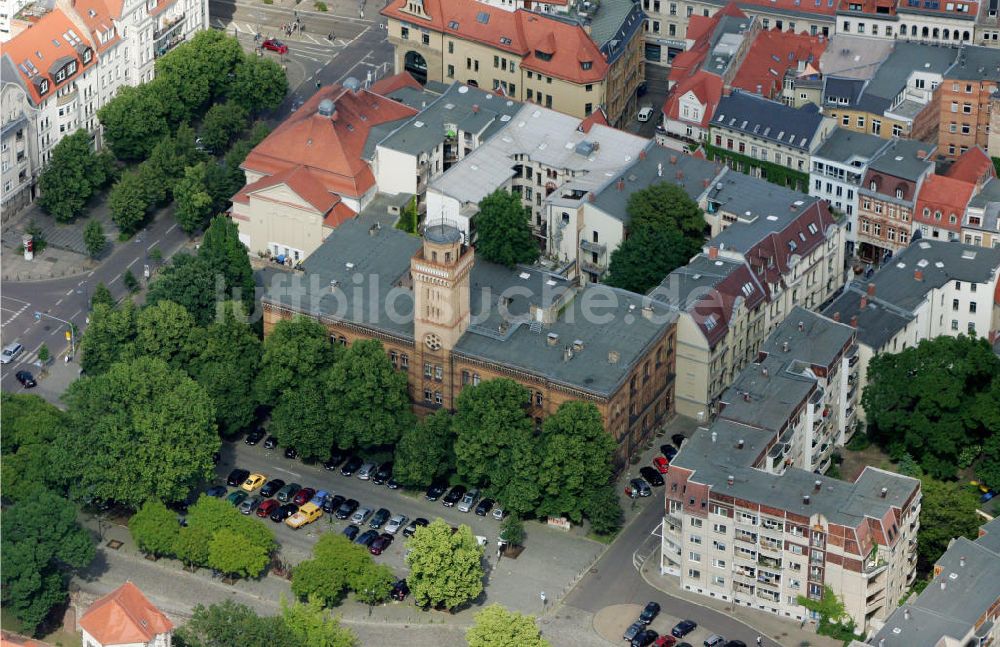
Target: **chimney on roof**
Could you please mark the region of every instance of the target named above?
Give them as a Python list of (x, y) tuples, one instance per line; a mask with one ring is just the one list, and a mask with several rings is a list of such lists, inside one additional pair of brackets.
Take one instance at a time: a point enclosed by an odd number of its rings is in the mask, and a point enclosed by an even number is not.
[(910, 613), (909, 609), (904, 609), (904, 620), (909, 621), (910, 619)]
[(554, 346), (558, 343), (559, 339), (559, 334), (551, 332), (547, 336), (547, 344), (550, 346)]
[(372, 238), (373, 237), (377, 235), (381, 228), (381, 227), (380, 223), (374, 223), (369, 229), (369, 234)]
[(710, 246), (708, 251), (708, 255), (710, 259), (716, 259), (718, 256), (719, 251), (718, 247), (714, 246)]
[(808, 495), (803, 495), (803, 499), (802, 500), (804, 505), (809, 505), (810, 503), (810, 496)]
[(743, 393), (743, 398), (746, 402), (750, 402), (751, 400), (751, 395), (748, 391)]
[(914, 274), (914, 280), (919, 281), (923, 281), (923, 273), (921, 269), (915, 269)]
[(593, 192), (589, 192), (587, 197), (589, 202), (595, 202), (596, 198), (595, 194)]
[(868, 307), (868, 300), (867, 295), (862, 295), (860, 299), (860, 303), (859, 307), (862, 311), (863, 310)]
[(814, 481), (814, 491), (817, 492), (821, 491), (822, 485), (822, 481), (818, 479)]
[(712, 181), (708, 178), (704, 178), (706, 179), (703, 179), (703, 188), (707, 188), (710, 186), (711, 182)]
[(798, 324), (798, 330), (799, 332), (803, 332), (804, 330), (804, 323), (803, 321), (799, 321)]
[(618, 191), (623, 191), (625, 186), (625, 181), (623, 180), (625, 179), (620, 177), (616, 183), (616, 187)]
[(642, 316), (648, 320), (652, 321), (653, 317), (654, 311), (651, 305), (645, 305), (642, 309)]
[(765, 378), (769, 376), (769, 371), (767, 367), (766, 366), (762, 366), (761, 372), (763, 377), (765, 377)]
[(880, 492), (880, 496), (881, 498), (885, 498), (887, 497), (887, 493), (888, 491), (886, 487), (882, 487)]
[(472, 108), (472, 112), (474, 113), (478, 113), (480, 108), (478, 104), (473, 104)]
[(761, 84), (757, 84), (756, 87), (756, 92), (758, 95), (762, 95), (762, 86)]
[(947, 584), (945, 581), (941, 581), (940, 584), (940, 588), (942, 591), (946, 590)]
[(832, 320), (836, 322), (840, 322), (841, 320), (841, 315), (839, 311), (838, 311), (833, 314)]
[(788, 351), (789, 353), (789, 343), (785, 340), (782, 344), (782, 351), (787, 353)]
[(639, 158), (640, 160), (644, 160), (647, 158), (647, 154), (645, 149), (642, 149), (639, 154)]
[(713, 445), (717, 440), (717, 432), (713, 430), (711, 433), (711, 438)]
[(919, 149), (917, 153), (918, 158), (920, 159), (924, 159), (927, 157), (927, 153), (924, 149)]
[(965, 556), (961, 556), (960, 559), (960, 567), (965, 567)]
[(857, 315), (853, 315), (850, 321), (850, 325), (854, 328), (858, 328), (858, 322)]
[(727, 478), (727, 483), (730, 488), (734, 485), (734, 476), (730, 474)]
[(609, 364), (617, 364), (620, 356), (618, 351), (613, 350), (608, 352), (608, 360)]
[(867, 287), (867, 294), (870, 296), (875, 296), (876, 292), (876, 287), (875, 283), (871, 282), (870, 282)]

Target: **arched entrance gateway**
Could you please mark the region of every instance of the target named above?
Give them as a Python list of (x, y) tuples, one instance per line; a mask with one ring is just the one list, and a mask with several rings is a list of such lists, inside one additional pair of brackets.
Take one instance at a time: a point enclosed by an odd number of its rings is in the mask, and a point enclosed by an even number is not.
[(406, 52), (404, 59), (404, 67), (405, 71), (412, 75), (421, 85), (425, 84), (427, 80), (427, 63), (425, 58), (418, 52), (411, 50)]

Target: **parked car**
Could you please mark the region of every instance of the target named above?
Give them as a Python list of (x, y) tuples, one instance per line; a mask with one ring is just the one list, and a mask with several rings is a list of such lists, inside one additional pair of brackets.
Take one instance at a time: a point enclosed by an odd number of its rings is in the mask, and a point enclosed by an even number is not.
[(671, 635), (677, 638), (682, 638), (693, 631), (697, 627), (697, 623), (693, 621), (685, 619), (677, 623), (671, 630)]
[(390, 593), (391, 598), (397, 601), (403, 601), (410, 592), (408, 585), (405, 579), (401, 579), (395, 583)]
[(503, 507), (498, 505), (499, 506), (494, 507), (492, 513), (493, 518), (497, 520), (503, 520), (507, 516), (507, 512), (505, 511)]
[(439, 498), (446, 492), (448, 488), (447, 484), (435, 482), (428, 487), (425, 497), (428, 501), (435, 501)]
[(375, 529), (381, 528), (391, 516), (391, 512), (385, 508), (379, 508), (371, 518), (369, 525), (370, 528)]
[(651, 485), (655, 487), (659, 487), (664, 485), (664, 481), (662, 475), (655, 469), (649, 466), (645, 466), (639, 469), (640, 475)]
[(253, 446), (257, 445), (265, 436), (265, 432), (261, 429), (254, 429), (247, 433), (244, 443), (248, 445)]
[(25, 388), (33, 388), (37, 386), (37, 383), (32, 373), (26, 370), (20, 370), (15, 373), (16, 380)]
[(249, 475), (243, 482), (240, 488), (247, 492), (252, 492), (262, 487), (267, 480), (267, 477), (263, 474), (255, 473)]
[(725, 644), (725, 638), (717, 634), (713, 634), (706, 638), (703, 643), (704, 647), (723, 647)]
[(236, 468), (231, 471), (227, 479), (227, 485), (234, 487), (238, 487), (250, 476), (250, 472), (248, 470)]
[(372, 513), (371, 509), (367, 508), (358, 508), (355, 512), (351, 517), (351, 523), (358, 525), (363, 525), (371, 515)]
[(660, 447), (661, 454), (669, 461), (672, 461), (677, 454), (679, 450), (674, 446), (669, 444), (665, 444)]
[(443, 497), (442, 502), (445, 507), (452, 507), (462, 499), (466, 492), (466, 488), (460, 485), (456, 485)]
[(376, 530), (367, 530), (356, 538), (354, 541), (357, 545), (358, 544), (362, 545), (366, 547), (370, 547), (374, 541), (378, 538), (379, 534)]
[(322, 508), (327, 498), (330, 496), (328, 491), (320, 489), (316, 492), (310, 500), (310, 502), (315, 504), (318, 507)]
[(633, 478), (629, 483), (625, 490), (626, 494), (633, 498), (638, 497), (646, 497), (651, 496), (652, 492), (648, 483), (640, 478)]
[(365, 462), (360, 468), (357, 472), (357, 478), (364, 480), (370, 480), (375, 471), (377, 466), (373, 463), (369, 462)]
[(277, 523), (279, 523), (290, 517), (298, 511), (298, 506), (291, 503), (287, 503), (275, 509), (270, 516), (271, 520)]
[(631, 647), (648, 647), (653, 644), (655, 640), (660, 636), (656, 631), (650, 629), (646, 629), (632, 639)]
[(379, 555), (384, 551), (388, 549), (393, 540), (393, 536), (382, 532), (372, 543), (369, 550), (372, 555)]
[(225, 486), (217, 485), (208, 488), (204, 493), (208, 496), (218, 498), (222, 498), (226, 496), (227, 490)]
[(680, 449), (682, 445), (686, 440), (686, 436), (678, 433), (671, 436), (671, 440), (677, 449)]
[(278, 447), (278, 443), (277, 438), (273, 435), (268, 435), (264, 441), (263, 445), (265, 449), (274, 449)]
[(292, 516), (285, 520), (286, 525), (294, 529), (297, 529), (314, 521), (322, 516), (322, 509), (318, 506), (312, 503), (307, 502)]
[(341, 475), (350, 477), (362, 466), (363, 462), (361, 458), (356, 456), (352, 456), (345, 462), (341, 469)]
[(240, 506), (244, 500), (248, 497), (248, 493), (242, 490), (237, 490), (227, 495), (226, 500), (236, 507)]
[(287, 45), (276, 39), (268, 39), (262, 42), (262, 49), (276, 52), (283, 55), (288, 53), (289, 50)]
[(24, 348), (23, 345), (17, 342), (6, 345), (0, 353), (0, 363), (7, 364), (11, 362), (15, 359), (22, 353)]
[(653, 108), (649, 106), (644, 106), (638, 111), (637, 116), (637, 120), (641, 122), (648, 122), (653, 114)]
[(653, 643), (654, 647), (675, 647), (677, 644), (677, 640), (674, 636), (663, 634)]
[(638, 635), (645, 630), (645, 626), (640, 622), (636, 621), (628, 627), (623, 635), (623, 639), (630, 642)]
[(652, 464), (660, 474), (664, 474), (668, 473), (669, 465), (669, 461), (666, 457), (658, 456), (653, 459)]
[(275, 499), (266, 499), (258, 506), (256, 513), (258, 517), (265, 518), (270, 516), (280, 505)]
[(730, 640), (725, 643), (725, 647), (747, 647), (743, 641), (737, 640)]
[(332, 471), (347, 459), (347, 454), (337, 448), (332, 448), (330, 457), (324, 464), (324, 469)]
[(245, 515), (249, 515), (258, 509), (262, 501), (261, 497), (255, 495), (246, 499), (240, 504), (239, 509), (240, 512)]
[(284, 457), (287, 459), (297, 459), (297, 450), (293, 447), (287, 447), (284, 452)]
[(417, 518), (412, 521), (403, 530), (402, 534), (406, 537), (412, 537), (416, 531), (417, 527), (424, 527), (429, 525), (429, 521), (424, 518)]
[(475, 508), (475, 513), (477, 516), (481, 516), (485, 517), (493, 508), (494, 504), (494, 500), (487, 498), (483, 498)]
[(289, 483), (283, 487), (277, 492), (276, 497), (277, 500), (283, 503), (291, 502), (301, 488), (300, 484), (294, 483)]
[(639, 617), (639, 621), (646, 625), (650, 625), (660, 612), (661, 608), (660, 604), (654, 601), (650, 601), (644, 608)]
[(460, 512), (468, 513), (475, 505), (479, 498), (479, 491), (477, 488), (473, 488), (466, 493), (457, 507)]
[(338, 520), (346, 520), (356, 511), (359, 506), (359, 501), (352, 499), (346, 499), (336, 511), (335, 516)]
[(269, 498), (275, 495), (279, 490), (285, 486), (285, 482), (281, 479), (273, 479), (265, 483), (262, 487), (259, 493), (263, 498)]
[(398, 514), (391, 517), (385, 527), (385, 532), (391, 534), (395, 534), (404, 527), (408, 520), (407, 516), (400, 514)]
[(297, 505), (301, 506), (309, 502), (316, 493), (316, 489), (307, 487), (298, 491), (292, 499), (291, 501)]
[(373, 482), (378, 485), (383, 485), (392, 477), (393, 471), (393, 462), (389, 461), (379, 466), (372, 477)]
[(360, 532), (360, 528), (355, 525), (349, 525), (343, 529), (343, 535), (351, 541), (355, 540)]
[(390, 489), (395, 490), (401, 487), (398, 481), (393, 477), (387, 481), (386, 486)]
[(327, 497), (327, 498), (324, 502), (322, 507), (325, 513), (334, 514), (346, 500), (344, 496), (338, 495)]

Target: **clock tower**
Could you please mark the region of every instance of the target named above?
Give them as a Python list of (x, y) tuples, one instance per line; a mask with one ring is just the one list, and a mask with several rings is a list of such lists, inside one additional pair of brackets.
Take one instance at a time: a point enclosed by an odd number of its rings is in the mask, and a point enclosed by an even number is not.
[(414, 395), (414, 401), (439, 406), (452, 407), (452, 388), (450, 353), (469, 325), (470, 317), (470, 275), (474, 259), (474, 250), (464, 245), (462, 232), (450, 222), (440, 221), (425, 227), (422, 246), (411, 259), (411, 271), (414, 293), (414, 342), (416, 354), (421, 360), (411, 365), (412, 383), (422, 385)]

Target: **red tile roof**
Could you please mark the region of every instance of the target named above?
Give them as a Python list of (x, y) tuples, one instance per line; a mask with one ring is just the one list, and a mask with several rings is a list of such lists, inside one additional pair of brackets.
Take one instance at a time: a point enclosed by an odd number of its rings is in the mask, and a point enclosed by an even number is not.
[(0, 647), (51, 647), (49, 643), (38, 641), (22, 636), (4, 630), (0, 635)]
[(329, 228), (334, 228), (346, 221), (354, 218), (357, 214), (343, 202), (338, 202), (329, 212), (324, 219), (323, 226)]
[(388, 96), (390, 93), (405, 87), (409, 87), (418, 90), (422, 90), (423, 86), (409, 73), (404, 71), (398, 74), (382, 78), (371, 85), (369, 89), (372, 93), (383, 96)]
[[(915, 221), (954, 231), (960, 231), (965, 210), (974, 192), (975, 184), (950, 177), (935, 174), (931, 174), (924, 181), (918, 194), (913, 219)], [(935, 216), (936, 212), (942, 214), (939, 221)], [(951, 218), (954, 214), (956, 221), (952, 223)]]
[[(47, 97), (54, 96), (57, 90), (79, 76), (85, 69), (93, 66), (98, 56), (86, 34), (79, 34), (82, 28), (75, 23), (60, 9), (56, 8), (42, 17), (30, 27), (3, 45), (3, 56), (8, 57), (17, 71), (34, 104), (38, 105)], [(69, 74), (60, 82), (56, 82), (56, 74), (70, 59), (78, 62), (75, 73)], [(82, 53), (85, 49), (91, 51), (90, 62), (84, 65)], [(42, 80), (47, 81), (48, 89), (43, 95), (40, 90)]]
[[(521, 67), (553, 77), (580, 84), (601, 82), (605, 77), (609, 67), (599, 48), (581, 26), (524, 10), (508, 11), (473, 1), (435, 0), (423, 0), (423, 6), (429, 19), (406, 12), (404, 8), (409, 4), (409, 0), (393, 0), (380, 12), (385, 16), (466, 40), (478, 42), (522, 57)], [(584, 69), (584, 63), (589, 63), (589, 69)]]
[(829, 15), (834, 15), (838, 9), (839, 0), (739, 0), (739, 5), (745, 7), (752, 7), (756, 6), (765, 7), (770, 10), (785, 11), (791, 11), (797, 13)]
[(788, 70), (796, 71), (799, 61), (813, 63), (814, 67), (818, 67), (820, 57), (825, 50), (829, 40), (818, 36), (812, 36), (805, 32), (799, 34), (775, 30), (759, 31), (750, 47), (736, 75), (731, 83), (732, 87), (760, 94), (768, 98), (775, 98), (782, 90), (784, 76)]
[[(840, 10), (845, 11), (849, 10), (855, 13), (874, 14), (888, 15), (891, 16), (896, 14), (896, 0), (840, 0)], [(861, 9), (851, 9), (851, 5), (861, 5)]]
[(980, 186), (990, 178), (997, 177), (991, 158), (978, 146), (970, 149), (960, 156), (944, 175), (948, 177), (960, 180)]
[(723, 84), (721, 77), (703, 70), (698, 70), (694, 76), (685, 79), (673, 87), (662, 110), (668, 119), (681, 120), (680, 111), (680, 99), (689, 91), (693, 92), (700, 102), (706, 106), (699, 121), (700, 127), (707, 127), (722, 96)]
[(599, 124), (605, 126), (609, 126), (608, 120), (603, 108), (598, 108), (582, 121), (577, 129), (584, 133), (589, 133), (594, 124)]
[(171, 621), (151, 603), (135, 585), (127, 581), (117, 589), (94, 603), (79, 619), (79, 625), (103, 645), (112, 645), (150, 642), (156, 635), (170, 632), (173, 628)]
[(273, 186), (285, 185), (321, 214), (325, 214), (342, 200), (340, 196), (327, 190), (314, 173), (304, 166), (293, 166), (273, 175), (265, 175), (258, 180), (245, 186), (233, 197), (233, 201), (247, 204), (251, 195)]
[[(108, 4), (103, 0), (77, 0), (73, 6), (79, 18), (85, 25), (98, 52), (103, 52), (121, 40), (112, 20), (120, 18), (121, 5), (117, 5), (118, 14), (114, 14)], [(109, 32), (115, 35), (105, 42), (101, 43), (99, 35)]]
[[(366, 90), (353, 92), (335, 84), (317, 91), (308, 101), (281, 124), (247, 156), (242, 168), (266, 175), (274, 175), (299, 166), (309, 169), (311, 176), (320, 182), (326, 191), (359, 199), (375, 185), (375, 178), (368, 164), (361, 156), (371, 128), (380, 124), (410, 117), (416, 114), (416, 110)], [(318, 114), (319, 103), (326, 99), (333, 100), (336, 110), (332, 117)]]

